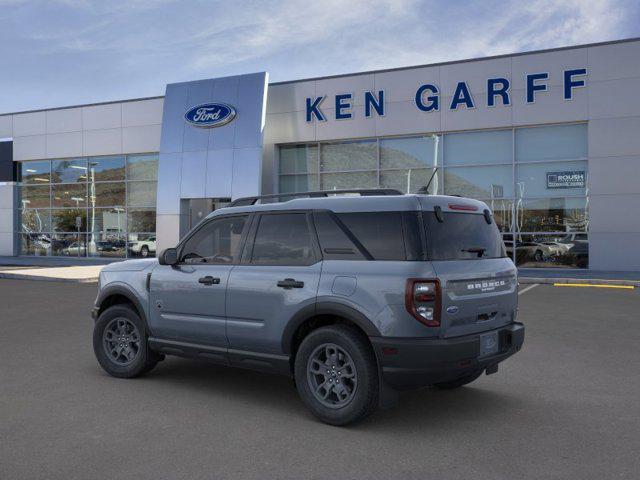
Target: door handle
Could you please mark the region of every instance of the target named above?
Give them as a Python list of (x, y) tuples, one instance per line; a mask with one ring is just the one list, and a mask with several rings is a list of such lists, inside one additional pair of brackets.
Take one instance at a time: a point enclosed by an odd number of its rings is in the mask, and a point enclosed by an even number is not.
[(206, 276), (199, 279), (198, 282), (202, 284), (207, 285), (220, 284), (220, 278), (215, 278), (211, 276)]
[(302, 281), (298, 281), (292, 278), (287, 278), (285, 279), (277, 282), (277, 286), (283, 288), (287, 289), (296, 288), (303, 288), (304, 286), (304, 282)]

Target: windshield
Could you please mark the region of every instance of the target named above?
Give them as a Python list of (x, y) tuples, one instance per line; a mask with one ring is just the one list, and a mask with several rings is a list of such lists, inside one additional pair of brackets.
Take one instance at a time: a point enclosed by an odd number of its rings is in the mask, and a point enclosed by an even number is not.
[(438, 221), (434, 212), (424, 212), (423, 215), (429, 250), (429, 259), (434, 260), (457, 260), (499, 258), (506, 256), (503, 242), (500, 234), (494, 222), (487, 224), (484, 215), (465, 213), (442, 212), (442, 222)]

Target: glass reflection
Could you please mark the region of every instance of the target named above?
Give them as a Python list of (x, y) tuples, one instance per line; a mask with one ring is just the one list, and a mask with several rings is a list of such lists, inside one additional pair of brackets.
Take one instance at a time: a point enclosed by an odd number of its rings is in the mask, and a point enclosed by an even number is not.
[(513, 239), (505, 240), (505, 244), (509, 256), (512, 257), (515, 243), (516, 266), (527, 268), (588, 268), (588, 238), (586, 233), (576, 233), (562, 234), (555, 234), (515, 235), (515, 242)]
[(156, 254), (156, 238), (155, 234), (130, 233), (128, 240), (128, 251), (129, 257), (140, 257), (144, 258), (149, 257), (154, 257)]
[(52, 230), (56, 232), (87, 232), (87, 209), (51, 209), (51, 218)]
[(117, 181), (125, 179), (125, 156), (114, 156), (112, 157), (93, 157), (89, 159), (90, 175), (90, 180), (97, 181)]
[(458, 167), (445, 169), (444, 174), (444, 190), (446, 195), (458, 195), (473, 198), (509, 198), (513, 197), (513, 179), (512, 166)]
[(282, 146), (280, 150), (279, 165), (281, 174), (310, 173), (317, 172), (318, 150), (316, 145), (294, 145), (292, 146)]
[(19, 167), (18, 176), (20, 182), (30, 184), (46, 184), (50, 182), (50, 161), (27, 161), (25, 162), (20, 162)]
[(380, 188), (390, 188), (398, 190), (404, 193), (424, 193), (424, 188), (431, 182), (428, 189), (429, 194), (437, 194), (438, 182), (441, 173), (432, 169), (419, 168), (421, 169), (396, 170), (398, 171), (388, 170), (380, 171)]
[(42, 209), (26, 209), (21, 211), (20, 216), (20, 227), (21, 231), (30, 233), (31, 232), (46, 232), (50, 231), (51, 224), (50, 223), (50, 211)]
[(86, 257), (86, 234), (53, 234), (51, 241), (51, 256)]
[[(325, 172), (334, 171), (369, 170), (377, 170), (377, 141), (365, 140), (367, 141), (358, 141), (321, 144), (321, 171)], [(344, 188), (356, 188), (352, 185)], [(368, 188), (364, 186), (360, 188)]]
[(130, 182), (127, 184), (128, 188), (128, 206), (141, 207), (155, 207), (156, 203), (157, 190), (157, 186), (156, 182), (143, 181), (145, 182)]
[(127, 180), (157, 180), (158, 164), (158, 156), (154, 154), (152, 155), (131, 155), (127, 157)]
[(523, 232), (553, 231), (584, 232), (588, 230), (588, 205), (587, 198), (559, 198), (524, 200), (520, 199), (516, 201), (516, 231)]
[(52, 166), (51, 179), (52, 183), (87, 183), (87, 159), (72, 159), (70, 160), (52, 160)]
[(52, 199), (52, 207), (74, 207), (78, 208), (87, 206), (87, 188), (86, 184), (54, 184), (51, 191)]
[(318, 190), (318, 175), (281, 175), (279, 181), (280, 187), (279, 191), (282, 193), (292, 193)]
[(400, 169), (434, 167), (442, 164), (442, 137), (439, 135), (428, 135), (430, 136), (401, 138), (385, 139), (380, 139), (380, 169)]

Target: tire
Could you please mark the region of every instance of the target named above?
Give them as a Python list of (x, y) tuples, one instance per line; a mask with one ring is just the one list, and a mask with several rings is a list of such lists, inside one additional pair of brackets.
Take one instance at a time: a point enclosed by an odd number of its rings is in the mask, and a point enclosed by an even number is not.
[(147, 258), (149, 255), (149, 248), (146, 246), (142, 246), (140, 253), (143, 258)]
[[(101, 313), (94, 327), (93, 338), (94, 353), (101, 367), (110, 375), (120, 378), (133, 378), (145, 374), (155, 367), (161, 356), (151, 350), (148, 345), (148, 336), (146, 326), (135, 310), (127, 305), (120, 304), (109, 307)], [(122, 344), (117, 345), (121, 338), (125, 339)], [(115, 341), (109, 339), (115, 337)]]
[(534, 260), (537, 262), (542, 262), (544, 258), (543, 253), (541, 250), (536, 250), (535, 254), (534, 255)]
[[(295, 383), (301, 399), (313, 414), (324, 423), (339, 426), (350, 424), (361, 420), (373, 412), (378, 404), (378, 368), (374, 353), (365, 336), (344, 325), (333, 325), (314, 330), (302, 341), (295, 358)], [(322, 387), (323, 383), (329, 387)], [(317, 395), (314, 390), (320, 391)]]
[(480, 377), (483, 372), (482, 371), (474, 373), (449, 382), (445, 382), (434, 384), (433, 386), (438, 389), (445, 390), (449, 390), (459, 388), (472, 382), (476, 380)]

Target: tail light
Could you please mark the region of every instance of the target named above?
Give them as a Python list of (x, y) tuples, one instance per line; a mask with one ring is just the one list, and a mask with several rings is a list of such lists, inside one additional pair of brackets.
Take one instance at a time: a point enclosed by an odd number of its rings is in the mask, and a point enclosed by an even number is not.
[(435, 279), (408, 279), (406, 287), (405, 302), (407, 311), (417, 320), (428, 327), (436, 327), (440, 326), (440, 318), (441, 294), (439, 281)]

